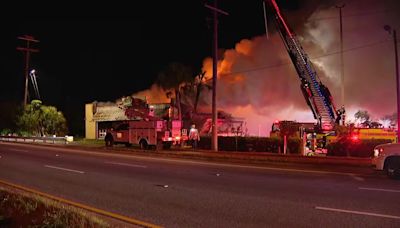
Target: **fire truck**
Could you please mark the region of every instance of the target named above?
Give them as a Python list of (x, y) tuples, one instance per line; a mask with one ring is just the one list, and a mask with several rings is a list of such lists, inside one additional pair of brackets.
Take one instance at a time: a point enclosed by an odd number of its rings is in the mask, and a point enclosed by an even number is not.
[(295, 34), (287, 23), (275, 0), (268, 0), (270, 14), (273, 15), (273, 20), (283, 42), (300, 80), (300, 87), (307, 104), (310, 108), (317, 122), (317, 126), (320, 131), (327, 133), (334, 130), (334, 126), (340, 122), (345, 112), (344, 107), (337, 110), (334, 103), (332, 96), (328, 88), (320, 80), (309, 58), (297, 38)]
[[(295, 68), (300, 81), (300, 87), (307, 104), (310, 108), (317, 123), (313, 125), (312, 123), (301, 123), (294, 121), (276, 121), (273, 123), (270, 136), (280, 137), (287, 132), (293, 136), (303, 139), (305, 146), (304, 151), (309, 150), (313, 152), (326, 153), (326, 145), (330, 143), (339, 140), (334, 127), (341, 124), (344, 125), (345, 108), (336, 109), (332, 96), (328, 88), (322, 83), (313, 67), (309, 57), (308, 57), (293, 31), (287, 23), (275, 0), (266, 0), (268, 6), (269, 14), (273, 16), (273, 20), (279, 34), (284, 44), (288, 54)], [(353, 142), (364, 139), (387, 139), (393, 142), (397, 139), (394, 129), (374, 128), (360, 128), (350, 127), (349, 137)]]
[(335, 125), (340, 124), (341, 120), (344, 124), (344, 116), (345, 112), (344, 107), (336, 109), (332, 96), (329, 90), (321, 81), (310, 60), (293, 31), (287, 23), (275, 0), (267, 0), (268, 5), (269, 15), (273, 15), (273, 21), (278, 32), (284, 44), (288, 54), (295, 68), (300, 81), (300, 88), (307, 104), (310, 108), (317, 122), (314, 127), (307, 123), (300, 123), (293, 121), (280, 121), (273, 123), (271, 134), (278, 136), (281, 129), (280, 124), (285, 123), (287, 129), (296, 128), (298, 137), (305, 139), (306, 142), (312, 142), (310, 147), (314, 151), (322, 144), (326, 144), (326, 137), (331, 136), (335, 134)]
[(105, 143), (108, 148), (116, 144), (124, 144), (127, 146), (138, 145), (143, 149), (147, 149), (154, 148), (158, 150), (161, 149), (168, 149), (173, 145), (180, 145), (187, 141), (187, 130), (182, 128), (182, 121), (176, 120), (170, 120), (170, 118), (164, 119), (154, 114), (154, 106), (148, 104), (144, 101), (137, 98), (130, 98), (133, 100), (128, 102), (124, 101), (124, 106), (121, 107), (125, 109), (125, 114), (128, 118), (128, 120), (122, 121), (116, 121), (110, 129), (108, 129), (105, 138)]
[(181, 121), (175, 120), (170, 122), (165, 120), (130, 120), (119, 123), (115, 128), (111, 128), (106, 134), (105, 139), (106, 146), (112, 146), (115, 144), (124, 144), (128, 146), (135, 144), (140, 146), (141, 149), (148, 149), (152, 147), (158, 150), (161, 149), (168, 149), (174, 144), (180, 144), (183, 139), (181, 135), (175, 132), (180, 132), (181, 126)]

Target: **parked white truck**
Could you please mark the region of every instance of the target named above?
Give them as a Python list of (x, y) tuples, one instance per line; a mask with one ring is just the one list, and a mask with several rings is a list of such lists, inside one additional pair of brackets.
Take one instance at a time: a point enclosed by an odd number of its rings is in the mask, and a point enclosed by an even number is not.
[(374, 149), (374, 156), (372, 160), (373, 165), (374, 165), (376, 170), (384, 170), (389, 177), (392, 178), (400, 178), (400, 144), (398, 143), (387, 143), (389, 144), (384, 144), (376, 146)]

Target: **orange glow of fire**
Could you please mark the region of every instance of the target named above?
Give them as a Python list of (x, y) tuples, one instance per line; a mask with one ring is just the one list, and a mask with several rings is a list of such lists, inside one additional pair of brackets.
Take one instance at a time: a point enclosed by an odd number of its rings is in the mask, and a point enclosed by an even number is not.
[(165, 90), (155, 84), (153, 84), (150, 89), (138, 92), (132, 95), (138, 97), (142, 98), (146, 98), (146, 99), (149, 104), (160, 103), (170, 103), (171, 99), (166, 96), (166, 95), (168, 91)]

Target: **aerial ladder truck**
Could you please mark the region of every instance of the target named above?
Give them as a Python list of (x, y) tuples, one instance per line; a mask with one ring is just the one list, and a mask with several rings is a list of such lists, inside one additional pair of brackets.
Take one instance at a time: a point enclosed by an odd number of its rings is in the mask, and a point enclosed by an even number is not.
[(328, 88), (322, 83), (314, 69), (312, 64), (293, 31), (286, 22), (286, 21), (279, 8), (275, 0), (267, 0), (268, 8), (270, 12), (273, 16), (273, 20), (278, 32), (280, 35), (291, 60), (295, 68), (301, 82), (300, 86), (303, 94), (308, 105), (312, 111), (314, 117), (317, 121), (317, 126), (321, 133), (327, 133), (333, 131), (336, 124), (339, 124), (341, 118), (344, 113), (344, 108), (336, 110), (332, 96)]
[[(335, 141), (335, 126), (341, 123), (344, 125), (344, 117), (345, 111), (344, 107), (336, 109), (332, 96), (328, 88), (320, 80), (309, 58), (302, 47), (295, 34), (286, 21), (275, 0), (266, 0), (269, 12), (273, 17), (273, 21), (282, 40), (299, 77), (301, 90), (309, 107), (312, 111), (314, 117), (317, 121), (317, 127), (313, 133), (311, 146), (312, 150), (324, 149), (329, 141)], [(356, 142), (362, 139), (385, 139), (395, 141), (396, 137), (393, 129), (385, 129), (379, 128), (375, 129), (365, 128), (350, 128), (350, 132), (349, 139)], [(278, 128), (285, 124), (290, 126), (299, 127), (299, 137), (303, 138), (304, 132), (307, 132), (307, 127), (311, 131), (307, 123), (298, 123), (294, 121), (282, 121), (284, 124), (278, 123), (273, 124), (271, 133), (277, 133), (281, 130)], [(318, 135), (322, 136), (321, 144), (317, 142)], [(307, 136), (307, 144), (309, 138)], [(278, 129), (276, 132), (274, 129)]]

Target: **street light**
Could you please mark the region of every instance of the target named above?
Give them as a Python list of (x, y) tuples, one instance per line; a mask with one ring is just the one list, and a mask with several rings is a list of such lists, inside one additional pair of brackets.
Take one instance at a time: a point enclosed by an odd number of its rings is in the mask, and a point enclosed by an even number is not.
[(40, 100), (41, 99), (40, 96), (39, 90), (36, 78), (36, 70), (34, 69), (32, 69), (29, 74), (33, 88), (37, 98), (38, 99)]
[(389, 34), (393, 34), (393, 38), (395, 54), (395, 58), (396, 80), (397, 98), (397, 138), (397, 142), (399, 142), (400, 136), (400, 95), (399, 76), (398, 55), (397, 46), (397, 39), (396, 30), (391, 28), (389, 25), (385, 25), (384, 28)]

